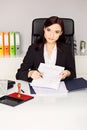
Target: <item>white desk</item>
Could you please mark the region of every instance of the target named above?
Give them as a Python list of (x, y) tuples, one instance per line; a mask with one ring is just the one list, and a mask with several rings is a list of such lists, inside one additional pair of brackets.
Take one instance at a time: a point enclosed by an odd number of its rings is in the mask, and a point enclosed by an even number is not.
[(11, 107), (6, 105), (0, 104), (0, 129), (3, 130), (25, 130), (87, 130), (87, 89), (85, 90), (67, 93), (69, 94), (66, 96), (60, 97), (52, 96), (46, 97), (40, 96), (42, 97), (36, 96), (35, 98), (20, 105), (15, 107)]

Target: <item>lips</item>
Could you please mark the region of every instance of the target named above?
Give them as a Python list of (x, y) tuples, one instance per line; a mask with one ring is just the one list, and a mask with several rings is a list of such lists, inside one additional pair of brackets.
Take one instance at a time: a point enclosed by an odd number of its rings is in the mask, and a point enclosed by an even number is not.
[(55, 39), (49, 38), (48, 39), (52, 41)]

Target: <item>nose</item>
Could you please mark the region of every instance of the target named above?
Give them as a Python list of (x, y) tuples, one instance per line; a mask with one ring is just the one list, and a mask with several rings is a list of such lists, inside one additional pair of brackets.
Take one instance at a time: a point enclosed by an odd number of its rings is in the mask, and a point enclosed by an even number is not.
[(52, 31), (50, 34), (51, 39), (52, 38), (54, 37), (54, 33)]

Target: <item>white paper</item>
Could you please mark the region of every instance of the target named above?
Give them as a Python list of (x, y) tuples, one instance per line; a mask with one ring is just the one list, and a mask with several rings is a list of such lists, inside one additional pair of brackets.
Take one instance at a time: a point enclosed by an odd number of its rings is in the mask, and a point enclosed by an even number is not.
[(41, 63), (38, 69), (39, 71), (43, 73), (43, 77), (40, 78), (32, 81), (31, 85), (34, 86), (42, 87), (47, 88), (49, 88), (58, 89), (59, 85), (61, 79), (60, 74), (64, 69), (64, 67), (62, 67), (54, 65), (50, 65), (42, 63)]
[(7, 94), (8, 81), (6, 80), (0, 80), (0, 97), (1, 97)]
[(64, 82), (62, 80), (59, 85), (59, 88), (57, 90), (49, 88), (35, 87), (33, 87), (33, 88), (36, 93), (36, 95), (44, 96), (44, 95), (48, 96), (46, 95), (51, 96), (55, 95), (58, 96), (63, 95), (67, 95), (68, 91)]

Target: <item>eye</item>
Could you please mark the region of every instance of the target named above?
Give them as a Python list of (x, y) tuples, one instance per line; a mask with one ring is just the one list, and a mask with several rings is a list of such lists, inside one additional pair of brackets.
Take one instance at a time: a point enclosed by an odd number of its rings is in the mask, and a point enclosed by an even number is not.
[(52, 29), (48, 28), (47, 27), (47, 31), (50, 31)]
[(55, 31), (57, 34), (62, 33), (60, 32), (62, 31), (59, 30)]

